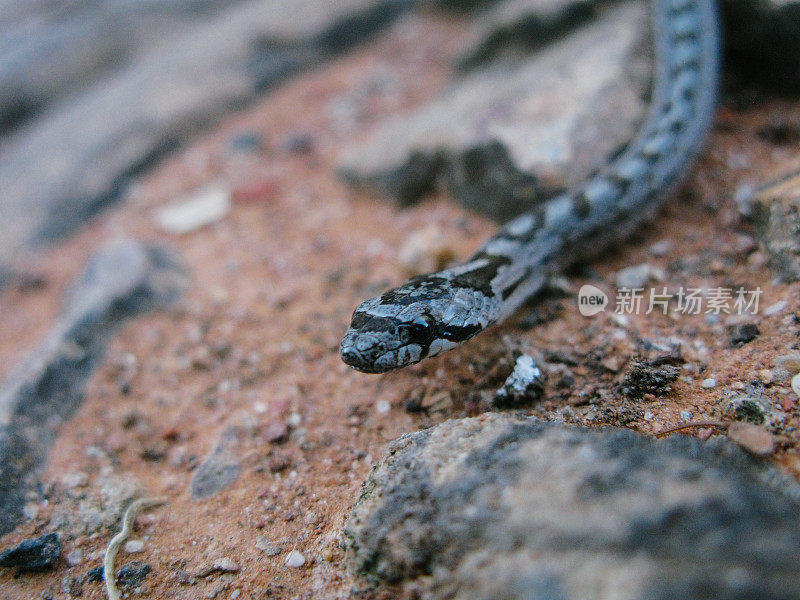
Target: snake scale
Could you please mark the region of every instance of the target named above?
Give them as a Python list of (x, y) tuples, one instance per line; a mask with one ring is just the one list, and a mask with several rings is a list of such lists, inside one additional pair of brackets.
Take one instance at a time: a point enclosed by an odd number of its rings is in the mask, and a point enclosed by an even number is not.
[(541, 289), (548, 276), (628, 235), (641, 223), (654, 215), (667, 189), (683, 173), (706, 137), (716, 104), (720, 55), (718, 14), (714, 0), (652, 0), (651, 11), (655, 61), (650, 106), (640, 131), (620, 153), (576, 188), (552, 198), (507, 223), (465, 263), (436, 273), (415, 277), (403, 285), (360, 304), (353, 313), (352, 322), (341, 343), (341, 357), (349, 366), (367, 373), (383, 373), (441, 354), (468, 340), (491, 325), (503, 321), (526, 300)]

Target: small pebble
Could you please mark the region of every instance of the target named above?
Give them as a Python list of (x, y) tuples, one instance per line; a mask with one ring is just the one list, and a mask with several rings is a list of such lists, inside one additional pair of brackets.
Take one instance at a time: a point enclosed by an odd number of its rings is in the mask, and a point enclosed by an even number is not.
[(391, 404), (385, 400), (381, 400), (376, 403), (376, 409), (379, 414), (387, 414), (391, 409)]
[(662, 240), (653, 244), (650, 249), (650, 253), (654, 256), (658, 257), (662, 257), (668, 254), (672, 251), (674, 243), (670, 240)]
[(203, 187), (160, 208), (156, 214), (156, 220), (161, 229), (170, 233), (182, 234), (195, 230), (220, 220), (229, 212), (231, 205), (231, 190), (221, 182)]
[(517, 358), (512, 372), (501, 387), (495, 394), (493, 402), (496, 407), (505, 407), (530, 404), (541, 399), (544, 392), (544, 384), (542, 371), (536, 366), (534, 359), (528, 355), (522, 355)]
[(238, 152), (253, 153), (260, 152), (263, 148), (263, 143), (260, 135), (256, 132), (242, 132), (233, 136), (228, 140), (228, 144), (231, 150)]
[(776, 381), (784, 383), (789, 381), (793, 374), (800, 372), (800, 354), (792, 354), (790, 355), (782, 355), (775, 358), (774, 365), (773, 377)]
[(618, 288), (635, 289), (642, 289), (652, 280), (660, 280), (664, 275), (656, 268), (647, 263), (644, 263), (639, 265), (628, 267), (619, 271), (616, 277), (616, 283)]
[(69, 567), (73, 567), (81, 564), (82, 560), (82, 551), (79, 547), (70, 552), (65, 555), (65, 561)]
[(310, 133), (302, 132), (295, 132), (290, 135), (282, 142), (281, 149), (290, 153), (309, 153), (313, 151), (314, 147), (314, 138)]
[(60, 479), (63, 486), (69, 490), (81, 487), (85, 487), (88, 483), (88, 477), (85, 473), (79, 472), (72, 472), (74, 473), (63, 474)]
[(276, 420), (271, 422), (264, 428), (263, 433), (265, 441), (269, 443), (277, 443), (286, 439), (289, 434), (289, 423), (283, 420)]
[(280, 544), (273, 542), (269, 537), (261, 535), (257, 539), (255, 545), (257, 549), (263, 552), (268, 556), (275, 556), (281, 553), (281, 548)]
[(141, 561), (134, 560), (121, 566), (117, 574), (117, 580), (121, 586), (128, 588), (137, 588), (141, 586), (145, 579), (152, 569), (150, 565)]
[(798, 373), (792, 378), (791, 382), (791, 386), (793, 390), (798, 397), (800, 397), (800, 373)]
[(773, 437), (765, 428), (749, 423), (736, 422), (729, 425), (728, 430), (728, 438), (740, 445), (749, 452), (757, 456), (768, 456), (773, 453), (775, 444)]
[(293, 550), (288, 553), (285, 560), (285, 564), (289, 567), (298, 568), (305, 564), (306, 560), (302, 553), (296, 550)]
[(234, 573), (239, 571), (239, 565), (231, 559), (227, 557), (220, 557), (213, 562), (213, 569), (217, 571)]
[(713, 378), (709, 378), (705, 379), (701, 382), (701, 386), (704, 388), (709, 389), (716, 387), (717, 383), (717, 381)]
[(734, 193), (734, 201), (740, 214), (743, 216), (751, 216), (753, 209), (753, 200), (757, 189), (755, 184), (749, 183), (740, 184)]
[(728, 327), (728, 335), (731, 346), (739, 347), (752, 341), (760, 335), (760, 331), (756, 325), (752, 323), (742, 323), (740, 324), (735, 324)]
[(688, 411), (683, 410), (680, 414), (682, 420), (687, 421), (691, 419), (692, 417), (692, 413)]
[(25, 519), (29, 521), (35, 519), (38, 514), (39, 510), (39, 506), (34, 503), (27, 503), (23, 508), (23, 515)]
[(139, 553), (144, 550), (144, 542), (141, 540), (130, 540), (125, 543), (124, 547), (124, 551), (129, 554)]
[(764, 309), (764, 315), (768, 317), (775, 316), (785, 311), (788, 306), (788, 301), (782, 300)]
[(730, 400), (729, 407), (732, 417), (739, 421), (744, 421), (756, 424), (761, 424), (765, 422), (767, 415), (768, 407), (763, 399), (746, 395), (742, 395)]

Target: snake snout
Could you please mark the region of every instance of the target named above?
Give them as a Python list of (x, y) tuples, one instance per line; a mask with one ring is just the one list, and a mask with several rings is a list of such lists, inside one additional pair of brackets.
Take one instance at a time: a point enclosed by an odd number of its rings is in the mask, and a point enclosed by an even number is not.
[(348, 365), (358, 370), (366, 372), (370, 372), (374, 371), (374, 364), (380, 353), (378, 345), (374, 339), (370, 336), (360, 335), (357, 331), (349, 330), (343, 339), (340, 348), (340, 354), (343, 361)]

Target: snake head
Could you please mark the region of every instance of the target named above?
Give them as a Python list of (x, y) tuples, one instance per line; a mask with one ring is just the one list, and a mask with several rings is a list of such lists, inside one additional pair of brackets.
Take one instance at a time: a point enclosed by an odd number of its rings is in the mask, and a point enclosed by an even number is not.
[(364, 302), (355, 309), (350, 326), (341, 342), (340, 353), (344, 362), (357, 370), (368, 373), (382, 373), (413, 364), (425, 358), (436, 356), (471, 338), (489, 324), (493, 313), (487, 310), (486, 298), (478, 291), (453, 285), (453, 280), (436, 275), (429, 275), (413, 279), (404, 285)]

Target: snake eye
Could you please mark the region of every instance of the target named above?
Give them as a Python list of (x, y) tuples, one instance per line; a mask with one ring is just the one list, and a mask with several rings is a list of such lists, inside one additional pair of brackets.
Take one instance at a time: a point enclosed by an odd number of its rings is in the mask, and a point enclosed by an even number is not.
[(434, 318), (427, 314), (423, 314), (418, 317), (408, 325), (408, 330), (410, 342), (423, 346), (427, 346), (433, 341), (435, 326)]

